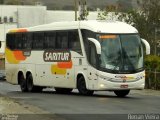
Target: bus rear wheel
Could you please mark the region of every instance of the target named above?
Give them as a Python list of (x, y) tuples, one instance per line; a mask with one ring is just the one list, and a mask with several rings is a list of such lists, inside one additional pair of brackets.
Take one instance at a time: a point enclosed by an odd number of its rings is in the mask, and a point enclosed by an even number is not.
[(27, 92), (28, 91), (27, 87), (27, 83), (23, 75), (20, 75), (19, 78), (20, 84), (19, 82), (22, 93), (23, 92)]
[(38, 86), (34, 86), (34, 92), (42, 92), (42, 91), (44, 87)]
[(85, 95), (93, 95), (94, 91), (92, 90), (88, 90), (86, 87), (86, 85), (85, 80), (83, 76), (82, 76), (78, 79), (77, 83), (77, 87), (80, 94)]
[(42, 91), (44, 87), (39, 86), (35, 86), (33, 83), (33, 79), (32, 74), (29, 74), (27, 77), (27, 86), (28, 92), (41, 92)]
[(128, 95), (130, 91), (131, 90), (115, 90), (114, 93), (119, 97), (124, 97)]
[(32, 74), (29, 74), (27, 77), (27, 87), (29, 92), (35, 92), (35, 87), (33, 83), (33, 79)]
[(71, 93), (73, 89), (69, 88), (55, 88), (56, 92), (60, 94), (67, 94)]

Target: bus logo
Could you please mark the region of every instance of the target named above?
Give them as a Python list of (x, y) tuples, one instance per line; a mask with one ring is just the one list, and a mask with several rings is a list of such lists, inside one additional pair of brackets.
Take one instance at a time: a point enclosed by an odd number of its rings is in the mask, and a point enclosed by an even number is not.
[(60, 51), (50, 50), (46, 50), (45, 52), (44, 50), (43, 57), (44, 61), (47, 62), (67, 62), (71, 61), (71, 55), (70, 51)]

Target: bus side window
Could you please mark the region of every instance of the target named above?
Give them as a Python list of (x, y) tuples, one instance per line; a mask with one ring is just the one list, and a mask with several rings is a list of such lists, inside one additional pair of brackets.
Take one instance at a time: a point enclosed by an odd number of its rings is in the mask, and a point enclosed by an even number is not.
[(24, 46), (26, 47), (24, 48), (30, 50), (32, 47), (33, 36), (32, 38), (33, 34), (34, 33), (29, 32), (25, 34), (25, 39), (26, 41)]
[(23, 48), (23, 44), (22, 35), (21, 33), (16, 33), (15, 35), (16, 45), (16, 49), (22, 49)]
[(26, 34), (28, 33), (16, 33), (16, 39), (15, 37), (16, 43), (16, 49), (21, 49), (19, 50), (23, 49), (27, 49), (27, 38)]
[(32, 42), (32, 48), (35, 50), (42, 50), (43, 49), (44, 39), (44, 33), (42, 32), (37, 32), (33, 33), (32, 39), (33, 37)]
[(22, 36), (22, 41), (23, 43), (22, 42), (23, 49), (27, 49), (27, 33), (23, 33)]
[(83, 40), (86, 53), (88, 61), (89, 61), (89, 54), (90, 56), (89, 47), (89, 43), (88, 38), (96, 38), (95, 34), (93, 34), (95, 33), (89, 30), (83, 29), (81, 31)]
[(55, 32), (47, 32), (45, 33), (44, 34), (45, 38), (44, 39), (44, 49), (54, 49), (55, 48), (56, 34)]
[(56, 35), (56, 48), (59, 49), (68, 49), (68, 36), (67, 32), (57, 32)]
[(6, 39), (6, 43), (7, 47), (11, 49), (15, 49), (16, 45), (15, 40), (15, 34), (13, 33), (8, 33)]
[(69, 31), (68, 34), (69, 48), (70, 49), (80, 54), (82, 54), (81, 46), (80, 43), (80, 39), (79, 38), (78, 31), (76, 30), (72, 31)]

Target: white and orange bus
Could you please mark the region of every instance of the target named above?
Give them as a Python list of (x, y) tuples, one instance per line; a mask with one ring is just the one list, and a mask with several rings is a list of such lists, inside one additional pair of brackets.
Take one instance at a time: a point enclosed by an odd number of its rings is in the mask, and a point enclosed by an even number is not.
[(150, 50), (150, 46), (146, 40), (140, 38), (137, 30), (133, 27), (125, 23), (114, 21), (115, 22), (99, 21), (75, 21), (71, 22), (57, 22), (33, 27), (25, 28), (13, 29), (8, 32), (6, 38), (6, 48), (5, 52), (6, 60), (6, 78), (9, 83), (15, 84), (19, 84), (23, 92), (29, 92), (40, 91), (44, 88), (49, 87), (54, 87), (57, 92), (68, 93), (77, 88), (80, 94), (87, 95), (92, 95), (94, 91), (113, 91), (118, 96), (123, 97), (127, 95), (130, 90), (139, 89), (144, 89), (145, 83), (144, 56), (142, 44), (146, 47), (146, 54), (149, 54)]

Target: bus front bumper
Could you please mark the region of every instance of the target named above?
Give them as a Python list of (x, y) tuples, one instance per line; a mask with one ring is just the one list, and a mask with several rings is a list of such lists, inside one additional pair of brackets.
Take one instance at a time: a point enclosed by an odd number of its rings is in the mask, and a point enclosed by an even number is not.
[(123, 90), (127, 89), (132, 90), (140, 90), (144, 89), (145, 85), (145, 78), (135, 81), (131, 82), (132, 81), (117, 82), (112, 82), (107, 80), (101, 79), (98, 80), (97, 90)]

